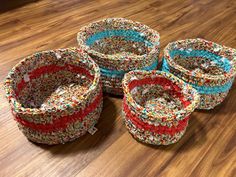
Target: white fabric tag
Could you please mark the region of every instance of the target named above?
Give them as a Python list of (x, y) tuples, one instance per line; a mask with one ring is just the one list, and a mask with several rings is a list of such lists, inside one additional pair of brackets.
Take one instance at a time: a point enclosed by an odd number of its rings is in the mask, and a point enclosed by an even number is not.
[(25, 74), (24, 76), (24, 80), (25, 82), (29, 82), (30, 80), (30, 78), (28, 74)]
[(88, 132), (92, 135), (94, 135), (97, 131), (98, 129), (95, 127), (90, 127), (92, 128), (88, 129)]

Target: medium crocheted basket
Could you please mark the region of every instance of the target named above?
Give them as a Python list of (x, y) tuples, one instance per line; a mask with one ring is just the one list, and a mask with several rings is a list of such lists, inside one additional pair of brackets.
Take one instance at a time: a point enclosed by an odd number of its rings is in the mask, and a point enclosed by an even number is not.
[(236, 72), (236, 49), (229, 48), (203, 39), (187, 39), (170, 43), (165, 47), (164, 52), (164, 56), (162, 70), (169, 72), (175, 75), (191, 85), (199, 92), (201, 96), (201, 100), (198, 109), (212, 109), (223, 101), (227, 95), (233, 83)]
[(78, 45), (89, 54), (92, 58), (99, 66), (101, 71), (101, 75), (103, 86), (105, 92), (114, 94), (119, 95), (123, 95), (122, 82), (124, 74), (131, 70), (140, 69), (147, 70), (151, 70), (156, 69), (158, 63), (159, 51), (159, 42), (160, 38), (159, 33), (145, 25), (138, 22), (134, 22), (123, 18), (110, 18), (94, 22), (84, 27), (78, 32), (77, 37)]
[(29, 140), (39, 143), (48, 144), (58, 144), (73, 140), (85, 134), (91, 128), (95, 125), (100, 115), (102, 107), (102, 87), (99, 82), (100, 78), (100, 73), (98, 65), (93, 62), (87, 54), (72, 47), (71, 49), (62, 49), (46, 51), (37, 53), (25, 58), (10, 71), (6, 79), (5, 84), (6, 95), (11, 107), (14, 116), (19, 128)]
[(135, 139), (145, 143), (157, 145), (168, 145), (176, 142), (184, 135), (189, 119), (190, 115), (198, 105), (199, 101), (199, 95), (196, 90), (189, 85), (173, 75), (162, 71), (147, 71), (135, 70), (137, 71), (132, 71), (125, 75), (123, 82), (124, 93), (123, 106), (123, 115), (125, 124), (129, 131)]

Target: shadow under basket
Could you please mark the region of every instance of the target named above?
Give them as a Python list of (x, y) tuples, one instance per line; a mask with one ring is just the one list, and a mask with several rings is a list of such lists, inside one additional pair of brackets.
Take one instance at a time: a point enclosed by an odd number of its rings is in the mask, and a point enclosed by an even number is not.
[(5, 84), (6, 95), (11, 106), (12, 112), (18, 124), (18, 126), (27, 138), (34, 142), (46, 144), (57, 144), (71, 141), (83, 135), (96, 124), (99, 118), (102, 107), (102, 90), (100, 82), (99, 84), (100, 76), (99, 67), (93, 62), (87, 54), (74, 48), (62, 49), (40, 52), (25, 58), (10, 71), (6, 79)]
[(123, 18), (109, 18), (95, 22), (94, 22), (82, 28), (77, 35), (78, 45), (86, 51), (91, 57), (99, 66), (101, 71), (101, 75), (103, 86), (105, 92), (114, 94), (119, 95), (123, 95), (122, 82), (124, 74), (132, 70), (138, 69), (147, 70), (151, 70), (156, 69), (158, 63), (159, 51), (159, 42), (160, 38), (159, 33), (145, 25), (138, 22), (134, 22)]
[(166, 46), (164, 50), (164, 54), (162, 70), (168, 72), (170, 72), (194, 87), (198, 91), (200, 95), (200, 103), (198, 109), (212, 109), (223, 101), (227, 95), (233, 83), (235, 77), (236, 71), (236, 49), (229, 48), (203, 39), (191, 39), (181, 40), (174, 42), (170, 43)]
[(194, 88), (171, 74), (159, 71), (143, 71), (132, 71), (125, 75), (123, 82), (124, 93), (123, 104), (123, 114), (125, 125), (134, 138), (147, 144), (160, 145), (168, 145), (177, 142), (184, 134), (187, 127), (190, 115), (198, 105), (199, 101), (199, 95)]

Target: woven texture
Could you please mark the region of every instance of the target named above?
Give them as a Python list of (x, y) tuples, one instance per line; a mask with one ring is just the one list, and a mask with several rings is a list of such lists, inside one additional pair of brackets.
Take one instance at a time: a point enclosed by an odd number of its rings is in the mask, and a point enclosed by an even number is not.
[(6, 95), (11, 106), (12, 112), (19, 127), (26, 137), (32, 141), (45, 144), (58, 144), (73, 140), (83, 135), (91, 128), (95, 125), (100, 115), (102, 107), (102, 90), (100, 82), (100, 73), (99, 68), (90, 58), (87, 54), (78, 49), (72, 48), (70, 49), (62, 49), (40, 52), (28, 57), (24, 59), (12, 69), (6, 79), (5, 84)]
[(198, 109), (212, 109), (223, 101), (227, 95), (233, 83), (235, 77), (236, 71), (236, 50), (231, 48), (226, 47), (203, 39), (189, 39), (173, 42), (168, 44), (164, 50), (164, 56), (162, 70), (173, 74), (190, 84), (199, 92), (201, 96), (201, 100)]
[(184, 134), (188, 124), (189, 116), (199, 104), (199, 95), (196, 90), (186, 83), (169, 73), (158, 71), (139, 71), (132, 71), (125, 75), (123, 82), (124, 93), (123, 106), (123, 115), (125, 124), (129, 131), (135, 139), (145, 143), (157, 145), (168, 145), (177, 142)]
[(160, 38), (159, 33), (153, 30), (147, 26), (142, 24), (138, 22), (134, 22), (123, 18), (110, 18), (94, 22), (82, 28), (79, 32), (77, 36), (78, 45), (89, 54), (92, 58), (99, 66), (101, 70), (101, 75), (104, 91), (118, 95), (123, 95), (122, 86), (122, 81), (124, 74), (131, 70), (140, 69), (147, 70), (151, 70), (156, 69), (158, 63), (159, 49), (159, 42)]

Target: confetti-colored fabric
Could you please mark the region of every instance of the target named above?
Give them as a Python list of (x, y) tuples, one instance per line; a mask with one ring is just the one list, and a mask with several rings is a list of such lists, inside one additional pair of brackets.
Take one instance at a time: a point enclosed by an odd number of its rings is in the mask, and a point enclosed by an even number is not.
[(139, 69), (146, 70), (151, 70), (156, 69), (158, 62), (159, 53), (160, 39), (159, 33), (145, 25), (138, 22), (134, 22), (123, 18), (110, 18), (94, 22), (82, 28), (79, 32), (77, 36), (78, 45), (82, 47), (82, 49), (86, 51), (99, 66), (101, 70), (101, 75), (103, 86), (104, 91), (110, 93), (118, 95), (123, 95), (122, 85), (122, 81), (124, 74), (131, 70)]
[(83, 135), (97, 123), (102, 107), (102, 87), (100, 81), (100, 73), (98, 65), (84, 52), (82, 50), (74, 48), (62, 49), (46, 51), (37, 53), (25, 58), (10, 71), (6, 79), (5, 84), (6, 95), (11, 107), (12, 111), (19, 128), (29, 140), (39, 143), (48, 144), (58, 144), (73, 140)]
[(137, 70), (135, 71), (131, 71), (124, 76), (123, 83), (124, 92), (123, 105), (123, 115), (125, 124), (129, 131), (135, 139), (145, 143), (157, 145), (168, 145), (177, 142), (184, 134), (187, 127), (190, 114), (191, 114), (198, 105), (200, 97), (196, 90), (191, 86), (173, 75), (172, 74), (160, 71), (145, 71)]
[(220, 45), (213, 42), (202, 39), (187, 39), (174, 42), (168, 44), (164, 50), (164, 55), (162, 69), (164, 71), (169, 72), (175, 75), (186, 82), (190, 84), (199, 92), (201, 96), (201, 100), (198, 109), (212, 109), (223, 101), (227, 95), (233, 83), (235, 77), (236, 71), (236, 50), (231, 48)]

